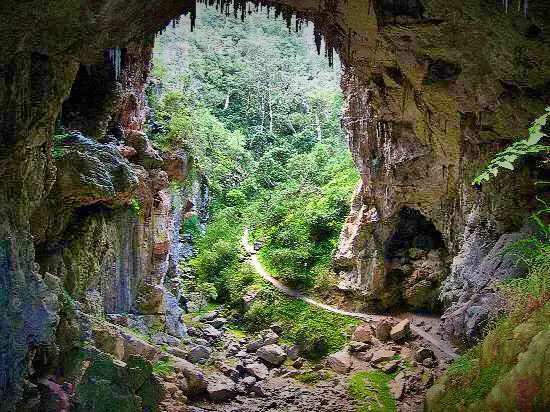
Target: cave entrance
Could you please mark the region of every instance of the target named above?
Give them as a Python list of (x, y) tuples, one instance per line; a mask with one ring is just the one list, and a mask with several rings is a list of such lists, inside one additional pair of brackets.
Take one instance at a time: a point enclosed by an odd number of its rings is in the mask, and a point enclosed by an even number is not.
[[(151, 109), (146, 128), (147, 134), (157, 150), (167, 152), (184, 149), (193, 159), (195, 172), (208, 182), (211, 193), (210, 204), (216, 207), (209, 217), (208, 227), (215, 231), (230, 209), (239, 213), (230, 220), (233, 225), (247, 221), (256, 245), (263, 245), (264, 257), (275, 272), (288, 284), (306, 291), (321, 284), (321, 274), (335, 278), (325, 281), (327, 286), (335, 283), (336, 275), (331, 268), (331, 256), (348, 213), (350, 199), (359, 177), (351, 156), (342, 123), (343, 99), (340, 58), (323, 39), (314, 25), (290, 14), (277, 18), (262, 8), (247, 7), (247, 15), (244, 20), (211, 7), (197, 5), (193, 32), (188, 18), (168, 26), (156, 37), (152, 60), (153, 68), (146, 98)], [(221, 279), (232, 257), (226, 253), (218, 267), (195, 271), (201, 274), (194, 289), (184, 292), (191, 297), (208, 283), (218, 302), (228, 299), (230, 279)], [(184, 231), (180, 238), (192, 243), (206, 222), (198, 207), (183, 216)], [(209, 245), (203, 245), (202, 249), (221, 256), (221, 242), (226, 242), (231, 235), (227, 231), (222, 235), (213, 235)], [(186, 265), (193, 260), (181, 256), (179, 264), (181, 274), (193, 272)], [(194, 308), (201, 303), (197, 300), (189, 305)], [(190, 199), (193, 204), (209, 205)], [(195, 254), (201, 255), (200, 243)]]
[(387, 266), (388, 280), (396, 290), (395, 294), (398, 298), (398, 304), (402, 305), (409, 309), (421, 311), (439, 312), (441, 308), (438, 299), (440, 285), (446, 274), (446, 267), (447, 251), (441, 234), (431, 222), (417, 210), (407, 207), (403, 207), (398, 214), (398, 219), (392, 235), (386, 243), (384, 249), (385, 261)]

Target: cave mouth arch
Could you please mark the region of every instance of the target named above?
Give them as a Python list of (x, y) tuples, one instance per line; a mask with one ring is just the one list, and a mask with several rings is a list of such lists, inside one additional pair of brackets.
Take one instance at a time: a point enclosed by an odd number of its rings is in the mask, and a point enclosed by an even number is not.
[[(329, 1), (324, 9), (318, 9), (313, 13), (311, 9), (301, 10), (299, 5), (288, 5), (286, 1), (198, 0), (185, 0), (177, 10), (175, 16), (164, 20), (161, 26), (152, 33), (103, 50), (95, 55), (91, 62), (81, 61), (68, 96), (64, 100), (55, 124), (68, 130), (81, 131), (102, 142), (107, 142), (126, 137), (126, 130), (142, 130), (146, 119), (139, 119), (138, 112), (144, 110), (145, 88), (137, 94), (126, 93), (126, 89), (134, 87), (151, 74), (153, 49), (159, 37), (169, 27), (175, 28), (181, 24), (190, 23), (189, 28), (191, 32), (201, 30), (196, 20), (200, 21), (200, 7), (214, 8), (220, 14), (245, 22), (251, 13), (264, 14), (269, 19), (283, 19), (289, 31), (298, 32), (305, 28), (314, 42), (319, 55), (324, 54), (328, 64), (331, 68), (335, 63), (340, 65), (343, 71), (348, 64), (348, 57), (340, 53), (345, 49), (344, 35), (336, 20), (340, 15), (338, 1)], [(374, 7), (369, 4), (369, 12), (375, 13)], [(117, 110), (117, 106), (123, 106), (122, 110)]]

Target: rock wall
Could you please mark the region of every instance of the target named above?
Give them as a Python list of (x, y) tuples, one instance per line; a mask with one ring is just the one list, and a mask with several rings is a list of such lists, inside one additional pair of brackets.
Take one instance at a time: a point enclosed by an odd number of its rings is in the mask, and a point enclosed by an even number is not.
[[(447, 274), (438, 270), (442, 263), (451, 273), (441, 282), (448, 330), (459, 335), (468, 334), (489, 313), (485, 300), (494, 266), (508, 267), (498, 260), (497, 250), (522, 228), (533, 192), (526, 170), (476, 192), (468, 182), (480, 163), (513, 135), (524, 132), (527, 122), (549, 102), (548, 0), (530, 0), (527, 18), (517, 14), (515, 6), (508, 14), (495, 2), (472, 0), (450, 3), (443, 0), (378, 1), (350, 0), (285, 0), (260, 3), (275, 5), (277, 13), (288, 19), (292, 13), (315, 22), (317, 41), (324, 34), (329, 58), (335, 47), (346, 67), (342, 85), (346, 98), (345, 120), (351, 147), (364, 182), (354, 201), (354, 212), (345, 233), (354, 234), (340, 254), (340, 267), (352, 290), (382, 306), (395, 303), (394, 293), (385, 294), (387, 281), (407, 282), (406, 276), (388, 276), (399, 267), (431, 268), (427, 277), (409, 283), (438, 282)], [(144, 117), (143, 92), (151, 36), (183, 12), (193, 11), (194, 1), (164, 0), (126, 2), (121, 0), (67, 2), (63, 0), (22, 2), (7, 0), (0, 7), (0, 153), (0, 303), (4, 309), (0, 317), (0, 409), (11, 410), (26, 377), (61, 347), (55, 329), (68, 321), (59, 316), (63, 286), (93, 306), (109, 310), (153, 302), (158, 291), (153, 287), (167, 265), (167, 240), (156, 227), (168, 227), (166, 189), (158, 171), (164, 163), (141, 132)], [(404, 262), (386, 257), (387, 245), (399, 237), (404, 215), (430, 229), (429, 238), (443, 241), (435, 247), (414, 248), (421, 239), (407, 237), (403, 254)], [(75, 145), (62, 142), (57, 148), (67, 150), (57, 161), (52, 154), (55, 124), (61, 112), (61, 122), (94, 138), (93, 144), (75, 136)], [(137, 280), (154, 278), (143, 292), (154, 294), (141, 301)], [(129, 206), (139, 196), (138, 223)], [(84, 248), (97, 240), (99, 249)], [(74, 169), (75, 164), (85, 165), (86, 169)]]
[[(484, 322), (502, 307), (502, 300), (494, 289), (495, 281), (519, 274), (512, 262), (498, 254), (504, 246), (529, 230), (524, 224), (536, 194), (533, 177), (527, 169), (505, 175), (484, 188), (473, 188), (470, 183), (475, 173), (490, 154), (510, 141), (513, 136), (525, 134), (529, 123), (549, 102), (549, 41), (547, 35), (530, 36), (533, 26), (546, 29), (550, 22), (542, 12), (543, 2), (536, 4), (529, 17), (507, 14), (494, 3), (465, 1), (454, 4), (438, 1), (401, 2), (391, 11), (369, 16), (377, 21), (376, 43), (364, 42), (362, 64), (347, 69), (342, 83), (346, 99), (346, 122), (351, 148), (362, 176), (362, 186), (355, 195), (354, 208), (343, 232), (336, 260), (341, 272), (341, 286), (368, 304), (383, 308), (403, 303), (416, 310), (423, 307), (414, 303), (426, 289), (436, 289), (443, 305), (446, 330), (465, 344), (472, 343)], [(417, 239), (408, 239), (402, 225), (404, 212), (413, 210), (433, 227), (433, 236), (444, 241), (438, 248), (426, 244), (420, 248), (438, 259), (432, 264), (420, 264), (427, 269), (421, 273), (413, 267), (403, 271), (403, 264), (410, 266)], [(411, 240), (397, 261), (390, 248), (396, 239), (405, 244)], [(432, 304), (436, 304), (437, 294), (431, 294)], [(387, 2), (379, 2), (384, 11)], [(533, 66), (533, 58), (542, 64)]]

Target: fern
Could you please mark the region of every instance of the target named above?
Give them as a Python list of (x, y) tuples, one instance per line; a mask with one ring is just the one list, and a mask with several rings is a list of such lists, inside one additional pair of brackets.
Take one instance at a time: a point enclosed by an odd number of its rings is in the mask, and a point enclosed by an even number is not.
[(547, 124), (548, 119), (550, 116), (550, 106), (546, 108), (546, 112), (537, 118), (529, 129), (529, 137), (515, 142), (510, 146), (495, 155), (495, 156), (479, 174), (473, 179), (472, 184), (477, 185), (488, 182), (493, 178), (497, 176), (500, 169), (514, 170), (516, 161), (528, 155), (536, 155), (550, 152), (550, 146), (545, 144), (541, 144), (542, 139), (547, 136), (543, 131), (543, 127)]

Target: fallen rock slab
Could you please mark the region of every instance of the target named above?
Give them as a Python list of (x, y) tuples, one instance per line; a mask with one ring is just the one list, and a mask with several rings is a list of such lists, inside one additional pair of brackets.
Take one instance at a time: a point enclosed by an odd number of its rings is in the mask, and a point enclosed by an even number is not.
[(376, 329), (376, 337), (381, 341), (385, 341), (389, 340), (390, 336), (390, 333), (392, 329), (392, 325), (389, 321), (385, 320), (383, 320), (377, 324)]
[(358, 342), (366, 343), (370, 343), (372, 341), (373, 333), (373, 332), (370, 326), (366, 323), (363, 323), (357, 327), (352, 336), (352, 340)]
[(407, 338), (410, 334), (410, 320), (408, 319), (404, 319), (392, 328), (390, 332), (390, 338), (395, 341), (403, 340), (403, 339)]
[(210, 356), (212, 351), (209, 347), (202, 345), (198, 345), (194, 347), (189, 351), (188, 360), (193, 363), (201, 363), (206, 361)]
[(391, 360), (396, 353), (395, 351), (391, 350), (385, 350), (381, 349), (383, 350), (378, 350), (373, 352), (371, 360), (372, 363), (375, 364), (386, 361)]
[(336, 372), (341, 373), (346, 373), (350, 371), (352, 365), (352, 361), (350, 353), (346, 351), (342, 351), (329, 355), (327, 358), (327, 362), (330, 367)]
[(278, 366), (282, 364), (286, 360), (287, 356), (286, 352), (279, 346), (275, 344), (270, 344), (272, 345), (267, 345), (260, 348), (256, 353), (259, 358), (273, 365)]
[(208, 398), (214, 402), (220, 402), (232, 399), (237, 395), (237, 389), (235, 384), (232, 380), (220, 373), (213, 373), (209, 378), (207, 389), (206, 389)]
[(263, 364), (259, 363), (255, 362), (257, 363), (252, 363), (245, 366), (245, 368), (246, 372), (253, 376), (255, 378), (259, 380), (261, 380), (266, 379), (269, 375), (269, 371), (267, 367)]

